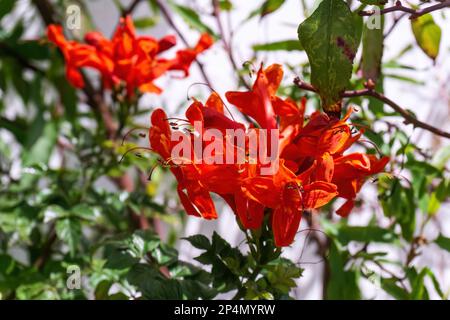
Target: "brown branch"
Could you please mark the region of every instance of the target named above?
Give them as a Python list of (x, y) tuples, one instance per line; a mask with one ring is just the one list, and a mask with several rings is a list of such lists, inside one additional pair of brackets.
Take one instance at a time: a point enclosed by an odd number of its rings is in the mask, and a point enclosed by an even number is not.
[(234, 58), (234, 57), (231, 44), (231, 39), (230, 37), (229, 41), (226, 39), (224, 30), (222, 22), (220, 16), (220, 5), (218, 0), (212, 0), (213, 6), (213, 14), (216, 19), (217, 24), (219, 31), (220, 36), (222, 40), (224, 47), (225, 50), (234, 70), (237, 74), (244, 87), (250, 90), (251, 88), (249, 84), (246, 81), (240, 72), (240, 71)]
[[(370, 88), (360, 90), (346, 91), (341, 94), (341, 97), (351, 98), (352, 97), (369, 96), (377, 99), (383, 102), (388, 105), (398, 113), (404, 118), (406, 124), (413, 124), (413, 126), (421, 128), (431, 132), (437, 135), (450, 139), (450, 133), (430, 125), (415, 118), (411, 113), (404, 109), (396, 103), (382, 94), (377, 92)], [(317, 90), (310, 84), (304, 82), (298, 77), (294, 78), (294, 83), (298, 88), (317, 93)]]
[(31, 63), (7, 44), (2, 42), (1, 44), (0, 42), (0, 56), (4, 55), (12, 58), (16, 60), (23, 68), (28, 69), (37, 73), (40, 75), (45, 75), (45, 71), (39, 68), (33, 64)]
[(46, 0), (33, 0), (33, 2), (37, 8), (46, 25), (53, 24), (57, 23), (57, 20), (55, 16), (55, 12), (50, 2)]
[(121, 15), (122, 16), (124, 17), (133, 13), (133, 12), (136, 8), (138, 4), (140, 4), (142, 0), (134, 0), (128, 7), (122, 10)]
[[(171, 14), (164, 1), (159, 0), (155, 0), (156, 3), (161, 11), (162, 14), (168, 23), (174, 30), (177, 34), (186, 47), (190, 47), (190, 46), (187, 40), (181, 32), (180, 30), (175, 24)], [(203, 78), (207, 84), (210, 88), (214, 88), (213, 87), (204, 69), (204, 67), (202, 63), (197, 60), (199, 59), (195, 59)]]
[(57, 238), (54, 224), (52, 224), (49, 231), (47, 240), (46, 241), (43, 246), (41, 251), (41, 255), (35, 260), (34, 267), (36, 267), (39, 271), (43, 268), (50, 257), (51, 255), (51, 249), (53, 245)]
[[(411, 14), (410, 19), (414, 19), (421, 16), (431, 12), (445, 8), (450, 6), (450, 0), (447, 0), (442, 2), (422, 9), (416, 10), (402, 5), (401, 1), (397, 1), (395, 5), (391, 7), (385, 8), (380, 10), (380, 14), (385, 14), (387, 13), (399, 11)], [(371, 10), (369, 11), (361, 11), (358, 13), (362, 16), (370, 16), (374, 15), (377, 11)]]

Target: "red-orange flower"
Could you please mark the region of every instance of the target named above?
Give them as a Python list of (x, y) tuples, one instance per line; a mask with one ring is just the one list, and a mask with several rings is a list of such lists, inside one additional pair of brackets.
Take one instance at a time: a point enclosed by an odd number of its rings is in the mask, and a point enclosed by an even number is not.
[(85, 67), (95, 68), (101, 73), (104, 86), (110, 88), (123, 84), (126, 88), (128, 96), (133, 96), (136, 90), (143, 92), (160, 93), (161, 89), (154, 84), (154, 80), (158, 78), (170, 70), (180, 70), (186, 77), (189, 73), (189, 67), (198, 55), (210, 47), (213, 43), (212, 37), (207, 34), (202, 34), (199, 41), (195, 48), (180, 50), (176, 53), (176, 57), (171, 59), (160, 57), (161, 53), (171, 48), (176, 44), (175, 36), (167, 36), (159, 40), (146, 36), (137, 36), (131, 17), (127, 16), (126, 18), (121, 18), (119, 25), (112, 39), (108, 40), (98, 32), (87, 33), (85, 37), (86, 44), (66, 40), (61, 26), (49, 25), (47, 32), (49, 40), (57, 45), (63, 53), (66, 63), (66, 70), (67, 78), (73, 86), (80, 88), (84, 87), (84, 82), (79, 70)]
[(198, 169), (193, 164), (173, 165), (172, 160), (172, 150), (176, 142), (171, 139), (172, 132), (165, 112), (161, 109), (157, 109), (152, 113), (151, 120), (152, 125), (149, 131), (149, 139), (152, 150), (159, 154), (175, 176), (178, 182), (177, 191), (181, 201), (185, 209), (188, 214), (209, 219), (215, 219), (217, 215), (214, 204), (207, 188), (200, 182)]
[(318, 208), (326, 204), (330, 201), (338, 194), (336, 186), (331, 183), (323, 181), (318, 181), (306, 184), (302, 180), (308, 178), (304, 176), (297, 176), (285, 166), (282, 160), (278, 172), (272, 176), (257, 176), (244, 180), (243, 187), (245, 193), (248, 197), (269, 208), (273, 209), (272, 225), (276, 246), (286, 246), (291, 244), (298, 229), (301, 219), (304, 210)]
[[(363, 132), (353, 133), (351, 126), (347, 122), (352, 112), (351, 108), (342, 119), (331, 118), (320, 112), (314, 112), (306, 123), (304, 114), (306, 105), (305, 98), (298, 104), (290, 99), (283, 99), (275, 95), (283, 74), (280, 65), (272, 65), (266, 69), (260, 68), (254, 87), (249, 92), (226, 92), (226, 98), (244, 114), (251, 117), (257, 122), (261, 129), (254, 129), (259, 136), (262, 129), (279, 129), (279, 170), (264, 176), (260, 171), (263, 165), (259, 158), (256, 162), (250, 160), (247, 139), (244, 147), (229, 141), (222, 141), (225, 151), (215, 152), (211, 157), (222, 156), (231, 149), (234, 158), (240, 152), (245, 155), (245, 163), (222, 164), (207, 162), (196, 164), (188, 163), (184, 166), (171, 168), (179, 183), (180, 198), (188, 213), (209, 218), (217, 217), (209, 192), (213, 192), (219, 195), (230, 205), (244, 228), (255, 229), (260, 227), (266, 213), (271, 215), (271, 224), (276, 246), (287, 246), (291, 244), (298, 230), (304, 210), (317, 209), (325, 205), (337, 196), (347, 200), (337, 213), (346, 217), (353, 207), (355, 199), (367, 177), (381, 172), (389, 161), (387, 157), (378, 158), (364, 153), (344, 154), (360, 137)], [(247, 133), (249, 128), (225, 115), (223, 102), (217, 94), (213, 93), (204, 105), (198, 101), (194, 101), (186, 112), (186, 120), (182, 120), (196, 130), (203, 147), (211, 147), (213, 140), (204, 139), (204, 130), (215, 129), (226, 136), (228, 129), (240, 130)], [(170, 159), (172, 142), (168, 142), (170, 135), (170, 126), (166, 123), (161, 123), (166, 116), (159, 111), (151, 118), (155, 129), (151, 129), (151, 146), (165, 159)], [(195, 123), (200, 124), (200, 128), (194, 128)], [(156, 132), (167, 132), (162, 135)]]

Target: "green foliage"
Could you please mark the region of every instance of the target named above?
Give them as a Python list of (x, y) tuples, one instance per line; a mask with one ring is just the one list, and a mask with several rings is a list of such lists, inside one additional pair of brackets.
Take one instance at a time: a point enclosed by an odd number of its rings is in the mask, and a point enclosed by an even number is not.
[(412, 30), (418, 45), (431, 59), (435, 60), (439, 52), (440, 43), (441, 37), (441, 29), (435, 22), (431, 14), (426, 14), (411, 20), (411, 24)]
[(276, 51), (280, 50), (289, 51), (293, 51), (302, 50), (302, 46), (298, 40), (287, 40), (283, 41), (280, 41), (262, 44), (259, 44), (253, 45), (253, 50), (256, 51)]
[(181, 16), (185, 21), (188, 25), (195, 29), (196, 29), (201, 32), (204, 32), (208, 33), (216, 38), (218, 38), (218, 37), (213, 31), (213, 30), (204, 23), (199, 15), (196, 11), (186, 6), (180, 5), (170, 1), (169, 3), (173, 10)]
[(301, 43), (308, 56), (308, 59), (311, 65), (311, 83), (317, 89), (322, 101), (324, 110), (327, 110), (340, 100), (340, 93), (346, 89), (351, 78), (353, 61), (360, 42), (362, 27), (362, 18), (356, 14), (352, 13), (346, 3), (341, 0), (323, 0), (316, 10), (304, 21), (300, 25), (298, 29), (298, 35)]
[(279, 9), (285, 2), (285, 0), (265, 0), (262, 5), (253, 11), (252, 11), (247, 19), (247, 20), (252, 18), (259, 15), (260, 19), (261, 19), (270, 14), (273, 13)]
[(362, 69), (363, 75), (365, 79), (371, 79), (376, 82), (380, 78), (382, 59), (384, 46), (383, 42), (384, 38), (383, 36), (384, 28), (384, 15), (380, 19), (382, 24), (380, 28), (369, 29), (367, 25), (364, 25), (363, 29), (362, 38)]

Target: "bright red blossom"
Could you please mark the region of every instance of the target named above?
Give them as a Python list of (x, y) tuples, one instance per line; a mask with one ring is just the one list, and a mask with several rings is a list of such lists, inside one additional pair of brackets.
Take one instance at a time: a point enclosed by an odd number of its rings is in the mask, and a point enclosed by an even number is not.
[[(347, 122), (352, 112), (351, 108), (342, 120), (328, 117), (325, 113), (314, 112), (304, 125), (305, 99), (298, 105), (293, 100), (277, 97), (276, 92), (284, 75), (280, 65), (273, 65), (265, 69), (261, 68), (252, 90), (248, 92), (227, 92), (226, 96), (229, 102), (234, 105), (244, 114), (254, 119), (262, 129), (280, 129), (279, 170), (271, 175), (260, 175), (261, 163), (221, 164), (197, 164), (189, 163), (178, 166), (170, 166), (179, 184), (178, 189), (181, 201), (188, 214), (199, 216), (209, 219), (218, 217), (209, 192), (219, 194), (230, 206), (236, 214), (244, 228), (256, 229), (260, 227), (265, 214), (271, 214), (271, 223), (276, 246), (289, 246), (297, 233), (304, 210), (318, 209), (338, 196), (347, 200), (337, 213), (346, 217), (353, 207), (355, 199), (367, 177), (381, 172), (389, 161), (387, 157), (378, 158), (374, 156), (361, 153), (344, 154), (360, 137), (362, 133), (353, 134), (350, 126)], [(228, 129), (248, 130), (244, 125), (225, 116), (223, 102), (215, 92), (204, 105), (196, 100), (186, 111), (186, 121), (192, 125), (197, 121), (201, 122), (202, 130), (214, 128), (224, 133)], [(170, 160), (173, 144), (170, 140), (171, 130), (163, 110), (159, 109), (152, 114), (152, 126), (150, 133), (151, 146), (166, 162)], [(233, 153), (247, 152), (228, 142), (227, 148), (231, 148)], [(203, 139), (203, 147), (210, 145), (211, 141)]]
[(75, 41), (69, 41), (64, 37), (62, 27), (57, 25), (50, 25), (47, 31), (48, 39), (59, 47), (63, 54), (66, 62), (66, 77), (72, 85), (78, 88), (84, 87), (84, 82), (80, 72), (80, 68), (94, 68), (101, 73), (104, 86), (108, 88), (115, 87), (123, 83), (126, 87), (128, 96), (133, 96), (136, 89), (141, 92), (160, 93), (162, 90), (154, 84), (154, 80), (171, 70), (182, 71), (184, 76), (188, 76), (190, 66), (199, 54), (208, 49), (213, 43), (212, 37), (207, 34), (202, 34), (197, 44), (194, 48), (179, 50), (174, 58), (170, 59), (162, 58), (160, 54), (176, 45), (176, 38), (170, 35), (158, 40), (148, 36), (137, 36), (131, 17), (127, 16), (126, 18), (121, 18), (118, 28), (111, 40), (107, 39), (99, 32), (90, 32), (85, 35), (85, 43), (79, 43)]

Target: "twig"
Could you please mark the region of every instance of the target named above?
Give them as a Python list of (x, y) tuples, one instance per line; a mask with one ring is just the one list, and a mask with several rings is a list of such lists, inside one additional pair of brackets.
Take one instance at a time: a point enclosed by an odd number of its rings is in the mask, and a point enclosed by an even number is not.
[[(416, 119), (413, 115), (393, 101), (382, 94), (377, 92), (370, 88), (366, 88), (366, 89), (346, 91), (341, 94), (341, 97), (345, 97), (350, 98), (350, 97), (369, 96), (377, 99), (383, 102), (388, 105), (398, 113), (404, 118), (406, 124), (412, 124), (417, 127), (427, 130), (437, 135), (450, 139), (450, 132), (447, 132)], [(303, 89), (308, 91), (317, 92), (317, 90), (310, 84), (304, 82), (298, 77), (294, 78), (294, 83), (298, 88)]]
[[(181, 32), (180, 30), (175, 24), (171, 15), (171, 14), (163, 1), (159, 0), (155, 0), (156, 3), (161, 11), (162, 14), (171, 27), (172, 27), (179, 37), (184, 44), (185, 46), (190, 47), (189, 43)], [(196, 62), (202, 75), (202, 76), (207, 84), (212, 88), (214, 88), (213, 87), (204, 69), (204, 67), (202, 63), (197, 60), (199, 59), (195, 59)]]
[(134, 0), (128, 7), (122, 10), (121, 15), (124, 17), (131, 14), (135, 10), (137, 6), (143, 0)]
[(392, 24), (383, 36), (385, 38), (386, 38), (392, 33), (396, 26), (402, 18), (406, 16), (408, 14), (404, 12), (398, 16), (394, 17), (394, 20)]
[(39, 270), (41, 270), (45, 265), (48, 259), (50, 258), (51, 254), (51, 249), (53, 245), (57, 238), (54, 224), (52, 224), (49, 231), (47, 240), (46, 241), (43, 246), (41, 251), (41, 255), (37, 258), (34, 264), (34, 268), (35, 267)]
[(0, 56), (2, 55), (6, 55), (16, 60), (23, 68), (28, 69), (37, 73), (40, 75), (45, 75), (45, 71), (39, 68), (31, 63), (21, 55), (8, 45), (5, 43), (0, 43)]
[(56, 23), (55, 12), (51, 4), (51, 3), (46, 0), (33, 0), (33, 2), (37, 8), (40, 14), (46, 25), (48, 25)]
[[(410, 19), (414, 19), (421, 16), (431, 12), (445, 8), (450, 6), (450, 0), (447, 0), (440, 3), (418, 10), (413, 9), (402, 5), (401, 1), (397, 1), (395, 5), (384, 9), (380, 10), (380, 14), (385, 14), (387, 13), (399, 11), (411, 14)], [(361, 11), (358, 13), (362, 16), (371, 16), (375, 14), (375, 11), (371, 10), (372, 11)]]
[(234, 70), (237, 74), (240, 80), (244, 86), (245, 87), (250, 90), (251, 88), (249, 84), (246, 81), (240, 72), (235, 60), (234, 57), (231, 44), (231, 39), (230, 37), (229, 41), (226, 39), (224, 30), (222, 22), (220, 16), (220, 5), (218, 0), (212, 0), (213, 4), (213, 14), (216, 19), (217, 24), (219, 31), (220, 36), (223, 42), (225, 50), (233, 67)]

